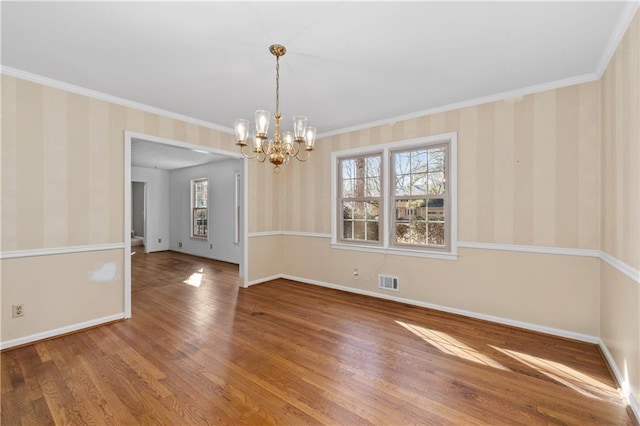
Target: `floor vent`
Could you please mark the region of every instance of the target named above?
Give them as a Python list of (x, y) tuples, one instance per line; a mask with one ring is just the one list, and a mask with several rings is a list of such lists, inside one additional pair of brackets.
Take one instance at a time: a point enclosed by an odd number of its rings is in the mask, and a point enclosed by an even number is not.
[(389, 290), (399, 291), (399, 278), (397, 277), (386, 275), (379, 274), (378, 278), (378, 282), (379, 288)]

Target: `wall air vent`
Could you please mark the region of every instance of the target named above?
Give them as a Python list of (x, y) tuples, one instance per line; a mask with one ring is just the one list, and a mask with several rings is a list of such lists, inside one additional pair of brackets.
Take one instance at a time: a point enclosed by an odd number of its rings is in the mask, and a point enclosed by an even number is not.
[(398, 291), (399, 289), (399, 278), (397, 277), (386, 275), (379, 274), (378, 279), (378, 284), (379, 288), (387, 290), (391, 290)]

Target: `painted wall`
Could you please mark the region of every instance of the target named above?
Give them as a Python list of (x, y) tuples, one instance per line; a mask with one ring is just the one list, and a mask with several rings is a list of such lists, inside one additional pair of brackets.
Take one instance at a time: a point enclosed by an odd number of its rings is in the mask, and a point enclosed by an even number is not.
[(255, 236), (250, 239), (251, 243), (249, 247), (248, 254), (251, 264), (251, 269), (255, 274), (250, 276), (250, 283), (261, 282), (266, 280), (278, 278), (283, 271), (283, 263), (290, 261), (284, 257), (282, 245), (283, 239), (281, 235), (264, 235), (262, 236)]
[[(86, 327), (93, 322), (104, 322), (121, 318), (124, 309), (123, 276), (123, 250), (117, 249), (90, 252), (10, 259), (2, 259), (2, 294), (0, 307), (2, 312), (1, 330), (3, 343), (17, 340), (16, 344), (21, 344), (20, 338), (27, 336), (35, 336), (40, 339), (49, 337), (54, 330), (69, 331), (68, 327), (78, 325)], [(23, 303), (25, 316), (11, 319), (11, 304)]]
[(281, 177), (285, 190), (282, 209), (283, 229), (289, 231), (330, 233), (331, 152), (340, 150), (453, 132), (458, 132), (458, 236), (461, 241), (594, 249), (599, 247), (600, 129), (600, 87), (598, 81), (542, 92), (515, 99), (500, 101), (365, 129), (318, 140), (316, 155), (307, 163), (293, 163), (285, 169)]
[[(114, 311), (123, 312), (123, 275), (101, 286), (89, 285), (87, 277), (93, 270), (93, 264), (105, 264), (114, 261), (114, 254), (100, 249), (103, 245), (124, 244), (124, 130), (236, 152), (234, 136), (220, 131), (35, 83), (2, 74), (1, 160), (1, 247), (3, 252), (19, 252), (23, 259), (1, 259), (2, 342), (35, 335), (62, 327), (71, 327), (100, 319)], [(279, 229), (279, 190), (272, 170), (264, 165), (250, 164), (248, 185), (251, 189), (248, 208), (250, 230), (254, 232)], [(25, 286), (24, 270), (44, 272), (32, 282), (55, 290), (65, 296), (47, 309), (36, 311), (30, 309), (41, 304), (39, 287)], [(69, 247), (96, 250), (90, 266), (84, 263), (84, 253), (70, 253), (62, 255), (34, 255), (40, 249), (66, 249)], [(256, 244), (250, 238), (248, 250), (255, 256), (271, 256), (270, 248)], [(10, 305), (24, 303), (27, 314), (19, 319), (12, 319)], [(249, 262), (248, 277), (259, 276)], [(125, 250), (117, 249), (120, 259)], [(56, 261), (64, 255), (66, 263)], [(263, 206), (275, 206), (271, 209), (262, 210)], [(79, 302), (84, 304), (82, 310), (77, 309)], [(37, 312), (38, 320), (30, 317)]]
[(637, 10), (633, 19), (601, 79), (602, 85), (602, 193), (601, 250), (615, 260), (634, 277), (634, 280), (602, 261), (601, 286), (601, 337), (612, 355), (623, 378), (623, 390), (632, 394), (636, 404), (640, 403), (640, 275), (638, 271), (640, 267), (640, 14)]
[[(198, 166), (172, 170), (170, 174), (170, 249), (177, 251), (238, 264), (241, 259), (241, 245), (233, 242), (234, 214), (235, 172), (241, 172), (242, 163), (240, 160), (231, 159)], [(193, 238), (190, 236), (191, 216), (191, 179), (208, 177), (208, 198), (209, 204), (208, 239)], [(178, 246), (182, 241), (182, 247)]]
[[(326, 237), (262, 234), (280, 231), (326, 234), (330, 233), (330, 157), (332, 151), (450, 132), (458, 132), (459, 239), (466, 242), (594, 250), (601, 250), (636, 271), (640, 266), (638, 194), (640, 190), (639, 118), (639, 19), (637, 14), (601, 80), (593, 82), (361, 130), (319, 140), (315, 157), (303, 165), (294, 162), (275, 175), (270, 166), (249, 162), (249, 280), (283, 274), (370, 291), (376, 272), (401, 273), (401, 297), (559, 329), (603, 337), (636, 400), (640, 400), (640, 298), (638, 282), (595, 258), (495, 251), (491, 249), (461, 249), (457, 262), (333, 250)], [(1, 321), (3, 342), (112, 317), (123, 311), (122, 249), (34, 257), (32, 250), (67, 247), (90, 247), (123, 242), (124, 130), (235, 151), (233, 136), (219, 131), (2, 75), (1, 220), (1, 251), (24, 251), (23, 259), (2, 259)], [(12, 303), (24, 303), (27, 315), (19, 319), (10, 319)], [(105, 264), (116, 267), (113, 279), (96, 280), (97, 274)], [(360, 281), (353, 281), (352, 266), (360, 266)]]
[[(565, 256), (479, 249), (460, 248), (458, 260), (440, 260), (332, 249), (328, 238), (314, 237), (284, 236), (282, 244), (283, 267), (289, 276), (350, 288), (357, 292), (402, 298), (447, 309), (470, 312), (596, 337), (599, 329), (598, 313), (599, 307), (599, 260), (591, 257)], [(378, 273), (393, 275), (399, 277), (399, 292), (378, 289)], [(352, 274), (356, 267), (359, 272), (358, 277)]]
[(132, 180), (143, 181), (147, 183), (147, 231), (148, 235), (145, 236), (145, 252), (151, 252), (168, 250), (170, 246), (169, 240), (170, 236), (169, 205), (170, 207), (169, 186), (169, 172), (165, 170), (136, 167), (131, 167), (131, 176)]
[[(458, 235), (460, 241), (490, 244), (484, 249), (460, 249), (458, 260), (451, 261), (331, 249), (329, 239), (283, 235), (283, 259), (297, 258), (300, 262), (283, 262), (284, 274), (346, 287), (376, 291), (378, 271), (399, 276), (402, 282), (400, 292), (391, 295), (414, 300), (591, 336), (599, 335), (599, 261), (594, 257), (540, 255), (536, 253), (506, 253), (490, 249), (492, 244), (520, 245), (569, 249), (597, 250), (599, 246), (600, 130), (600, 85), (598, 81), (495, 102), (365, 129), (319, 140), (316, 156), (303, 166), (295, 163), (283, 171), (284, 191), (282, 213), (284, 231), (330, 234), (331, 226), (331, 152), (452, 132), (458, 133)], [(355, 267), (371, 281), (354, 281), (352, 274)]]

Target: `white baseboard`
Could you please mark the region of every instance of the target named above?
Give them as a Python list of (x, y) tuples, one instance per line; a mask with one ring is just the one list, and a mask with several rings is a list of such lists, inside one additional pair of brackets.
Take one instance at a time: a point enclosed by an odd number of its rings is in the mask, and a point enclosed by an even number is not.
[[(425, 302), (359, 289), (289, 275), (281, 273), (278, 277), (328, 288), (389, 300), (455, 314), (473, 318), (525, 329), (565, 338), (596, 344), (599, 342), (599, 338), (595, 336), (558, 329), (534, 324), (465, 310), (443, 306)], [(268, 280), (275, 279), (271, 276)]]
[(624, 379), (613, 357), (604, 342), (598, 337), (580, 333), (523, 322), (500, 317), (473, 312), (399, 297), (391, 295), (382, 294), (366, 290), (358, 289), (284, 274), (277, 276), (273, 276), (258, 282), (265, 282), (278, 278), (282, 278), (318, 286), (394, 301), (460, 315), (506, 325), (516, 327), (560, 337), (596, 344), (600, 347), (610, 368), (616, 379), (623, 387), (620, 391), (623, 397), (629, 405), (637, 420), (640, 421), (640, 406), (634, 397)]
[(627, 382), (626, 382), (606, 344), (599, 338), (598, 344), (606, 360), (618, 383), (622, 387), (619, 390), (622, 396), (631, 409), (635, 416), (637, 421), (640, 422), (640, 405), (635, 399)]
[(284, 276), (281, 274), (276, 274), (271, 276), (265, 277), (250, 281), (247, 283), (247, 287), (254, 285), (259, 284), (277, 279), (281, 278)]
[(0, 350), (2, 350), (17, 346), (23, 345), (50, 338), (76, 331), (106, 323), (122, 319), (124, 319), (124, 313), (120, 313), (104, 317), (95, 319), (88, 321), (67, 326), (19, 338), (1, 342), (0, 345)]

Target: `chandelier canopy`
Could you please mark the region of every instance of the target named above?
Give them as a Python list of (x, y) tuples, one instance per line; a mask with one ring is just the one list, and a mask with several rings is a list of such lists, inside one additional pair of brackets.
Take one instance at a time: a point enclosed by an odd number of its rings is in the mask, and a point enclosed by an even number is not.
[[(270, 112), (258, 109), (255, 113), (255, 133), (250, 133), (249, 121), (245, 119), (236, 119), (235, 124), (235, 129), (238, 145), (243, 156), (250, 159), (255, 158), (261, 163), (268, 159), (275, 167), (276, 172), (280, 172), (280, 165), (287, 164), (292, 157), (300, 161), (308, 161), (314, 148), (316, 133), (316, 129), (307, 125), (307, 116), (293, 116), (293, 132), (289, 131), (280, 133), (280, 121), (282, 117), (279, 110), (279, 60), (286, 52), (286, 48), (278, 44), (274, 44), (269, 47), (270, 52), (276, 57), (276, 89), (275, 128), (273, 139), (269, 139), (268, 134), (270, 119)], [(251, 153), (244, 152), (250, 138), (253, 142), (253, 148)], [(304, 148), (301, 147), (304, 142)]]

